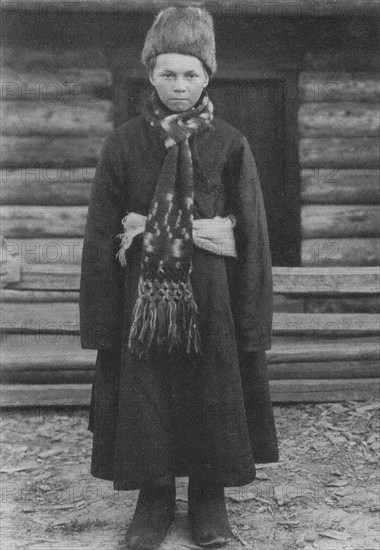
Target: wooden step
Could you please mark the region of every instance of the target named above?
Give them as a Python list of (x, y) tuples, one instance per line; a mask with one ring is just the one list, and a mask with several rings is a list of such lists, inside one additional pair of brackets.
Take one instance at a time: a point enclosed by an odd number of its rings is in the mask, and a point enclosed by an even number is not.
[[(332, 402), (352, 400), (358, 401), (370, 399), (372, 397), (379, 397), (380, 391), (380, 379), (375, 379), (335, 380), (278, 380), (270, 382), (270, 390), (273, 403)], [(14, 384), (14, 385), (0, 385), (0, 400), (2, 408), (31, 407), (88, 406), (90, 402), (91, 390), (91, 384), (78, 384), (34, 385)]]
[[(25, 332), (53, 334), (79, 334), (79, 308), (77, 302), (42, 302), (5, 302), (0, 305), (0, 314), (3, 320), (0, 332), (5, 333)], [(380, 315), (360, 313), (355, 314), (315, 313), (275, 313), (273, 319), (273, 332), (284, 337), (306, 335), (323, 337), (327, 336), (370, 335), (380, 334)]]
[[(269, 378), (273, 380), (286, 379), (320, 379), (371, 378), (380, 377), (380, 342), (378, 338), (362, 337), (324, 340), (305, 339), (283, 343), (280, 337), (276, 339), (271, 350), (267, 352)], [(2, 343), (2, 359), (0, 367), (0, 378), (2, 383), (15, 384), (48, 384), (91, 383), (93, 379), (97, 350), (81, 350), (79, 337), (65, 334), (52, 337), (52, 341), (48, 340), (49, 335), (27, 334), (6, 334)]]

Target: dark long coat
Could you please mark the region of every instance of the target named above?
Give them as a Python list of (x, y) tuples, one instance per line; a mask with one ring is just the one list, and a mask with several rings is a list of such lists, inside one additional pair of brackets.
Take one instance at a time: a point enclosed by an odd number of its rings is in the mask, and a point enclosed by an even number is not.
[(194, 218), (205, 218), (233, 214), (236, 218), (235, 238), (238, 258), (228, 258), (194, 247), (192, 281), (194, 294), (200, 313), (203, 356), (197, 361), (178, 351), (170, 357), (157, 355), (150, 361), (138, 361), (131, 356), (126, 344), (132, 310), (137, 294), (142, 238), (136, 238), (127, 254), (127, 268), (121, 267), (115, 256), (117, 249), (116, 235), (123, 230), (121, 221), (127, 211), (147, 214), (166, 151), (158, 134), (140, 115), (113, 130), (104, 142), (92, 190), (84, 239), (80, 291), (80, 330), (82, 348), (98, 350), (90, 413), (90, 428), (94, 435), (92, 474), (97, 477), (113, 480), (117, 489), (136, 489), (149, 478), (163, 478), (171, 473), (185, 475), (194, 472), (206, 479), (218, 480), (225, 485), (242, 485), (253, 480), (255, 473), (254, 462), (278, 461), (278, 450), (268, 383), (265, 350), (270, 348), (272, 323), (272, 274), (265, 213), (255, 162), (246, 138), (237, 130), (217, 117), (213, 118), (213, 128), (189, 139), (194, 161)]

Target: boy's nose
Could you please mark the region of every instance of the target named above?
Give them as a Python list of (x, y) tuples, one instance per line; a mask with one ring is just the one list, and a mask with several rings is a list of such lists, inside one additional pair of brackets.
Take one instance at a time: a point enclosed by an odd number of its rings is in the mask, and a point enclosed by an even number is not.
[(186, 91), (185, 81), (182, 79), (176, 79), (175, 83), (175, 87), (174, 88), (175, 92), (182, 92)]

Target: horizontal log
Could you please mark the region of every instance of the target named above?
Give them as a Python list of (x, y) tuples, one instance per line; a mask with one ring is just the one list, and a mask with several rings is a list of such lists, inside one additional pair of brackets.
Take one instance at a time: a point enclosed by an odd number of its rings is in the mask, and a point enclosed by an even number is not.
[(357, 293), (370, 294), (376, 294), (380, 293), (380, 271), (376, 268), (364, 268), (340, 267), (333, 270), (328, 267), (318, 267), (307, 269), (303, 267), (273, 267), (274, 292), (279, 293), (283, 293), (306, 294), (311, 292), (314, 294), (329, 294), (333, 295)]
[[(289, 292), (285, 295), (274, 294), (274, 311), (277, 313), (281, 312), (292, 313), (315, 312), (336, 312), (343, 313), (347, 312), (368, 313), (380, 312), (380, 305), (379, 296), (368, 298), (360, 294), (360, 297), (348, 299), (341, 296), (338, 298), (326, 298), (326, 294), (328, 295), (341, 294), (342, 291), (336, 290), (335, 280), (329, 288), (323, 280), (322, 285), (318, 286), (318, 280), (316, 286), (306, 286), (303, 291), (308, 298), (302, 298), (298, 297), (302, 290), (291, 288), (293, 281), (289, 281)], [(79, 292), (71, 291), (29, 290), (20, 290), (8, 289), (3, 287), (1, 294), (2, 302), (19, 303), (32, 302), (36, 303), (43, 302), (79, 302)], [(377, 287), (373, 292), (380, 293), (380, 288), (378, 284)], [(358, 287), (355, 288), (358, 293), (363, 291)], [(350, 286), (349, 291), (352, 292), (355, 287)], [(310, 296), (319, 296), (318, 298), (311, 299)], [(322, 300), (319, 295), (322, 292)], [(295, 293), (297, 296), (290, 296)]]
[(80, 274), (80, 266), (68, 264), (57, 264), (53, 262), (52, 263), (36, 264), (22, 264), (21, 275), (21, 280), (16, 283), (12, 283), (8, 288), (20, 290), (38, 290), (43, 289), (60, 291), (75, 290), (79, 290)]
[(2, 136), (2, 153), (3, 169), (12, 170), (19, 167), (26, 168), (39, 169), (44, 167), (49, 168), (61, 168), (70, 169), (84, 167), (95, 167), (99, 159), (101, 148), (105, 138), (103, 135), (91, 135), (84, 138), (59, 136), (55, 137), (39, 136), (20, 137), (12, 136)]
[(374, 335), (380, 333), (380, 316), (372, 314), (343, 314), (295, 313), (275, 313), (273, 319), (273, 333), (284, 337), (289, 336), (289, 339), (304, 335), (323, 338), (323, 337), (354, 335)]
[(304, 239), (301, 243), (301, 262), (304, 267), (328, 265), (333, 266), (378, 266), (380, 263), (380, 239), (372, 238), (333, 239)]
[(378, 397), (380, 389), (380, 379), (376, 378), (369, 378), (367, 379), (355, 379), (351, 380), (347, 379), (307, 380), (280, 380), (270, 381), (270, 390), (271, 398), (273, 403), (293, 403), (312, 402), (317, 403), (328, 402), (351, 401), (363, 401), (374, 397)]
[(1, 408), (32, 407), (59, 406), (87, 406), (90, 404), (91, 390), (91, 384), (56, 384), (52, 385), (48, 384), (44, 385), (0, 384), (0, 400)]
[[(229, 0), (220, 5), (216, 2), (207, 3), (207, 8), (215, 15), (234, 14), (246, 17), (250, 15), (261, 16), (283, 16), (290, 17), (311, 16), (316, 17), (323, 16), (372, 15), (379, 14), (380, 9), (376, 2), (361, 0), (336, 0), (332, 3), (320, 2), (313, 0), (284, 0), (280, 3), (276, 0), (257, 0), (253, 2), (249, 0)], [(67, 10), (71, 13), (75, 10), (95, 11), (108, 10), (115, 14), (115, 9), (121, 12), (136, 11), (136, 2), (132, 0), (125, 0), (116, 4), (113, 0), (99, 0), (95, 2), (88, 0), (39, 0), (39, 9), (43, 10), (45, 5), (49, 12)], [(172, 0), (141, 0), (138, 5), (138, 11), (154, 12), (172, 5)], [(19, 7), (31, 11), (35, 9), (34, 5), (26, 3), (22, 0), (12, 0), (7, 2), (8, 9)], [(205, 6), (203, 0), (194, 0), (191, 5)], [(176, 5), (188, 5), (188, 0), (177, 0)]]
[(308, 313), (380, 313), (380, 294), (369, 296), (365, 295), (330, 297), (311, 294), (304, 299), (304, 307), (303, 312)]
[[(380, 378), (380, 364), (379, 360), (371, 361), (360, 360), (356, 361), (309, 362), (283, 363), (270, 364), (268, 368), (269, 380), (293, 380), (316, 379), (347, 379)], [(9, 383), (23, 383), (23, 380), (28, 380), (29, 383), (37, 383), (37, 379), (33, 378), (34, 373), (27, 378), (25, 375), (19, 378), (15, 376), (9, 380)], [(73, 376), (72, 383), (83, 381)], [(57, 379), (52, 378), (50, 383), (58, 383)]]
[(56, 168), (28, 167), (29, 168), (13, 166), (0, 171), (1, 185), (1, 193), (0, 204), (14, 205), (63, 206), (88, 205), (95, 172), (95, 168), (84, 167), (67, 170), (57, 166)]
[[(31, 368), (36, 368), (41, 370), (68, 369), (90, 370), (94, 368), (97, 350), (82, 350), (79, 335), (71, 334), (59, 334), (55, 335), (32, 333), (3, 333), (1, 339), (2, 355), (1, 368), (5, 371), (16, 369)], [(378, 361), (380, 357), (380, 340), (375, 336), (371, 336), (332, 338), (318, 338), (302, 337), (298, 339), (294, 337), (290, 338), (276, 335), (272, 345), (272, 349), (266, 352), (268, 364), (303, 363), (315, 363), (371, 361)]]
[[(352, 239), (304, 239), (301, 244), (302, 267), (317, 266), (321, 267), (325, 265), (334, 266), (375, 266), (380, 264), (380, 241), (374, 238)], [(83, 243), (83, 238), (45, 238), (23, 239), (7, 238), (4, 242), (4, 247), (0, 257), (2, 262), (9, 260), (13, 254), (17, 254), (21, 264), (73, 264), (80, 265), (82, 257)], [(24, 283), (35, 285), (36, 279), (30, 280), (29, 266), (24, 266), (23, 278), (27, 277), (28, 281), (24, 280)], [(41, 273), (47, 288), (54, 288), (54, 282)], [(52, 274), (53, 279), (56, 275), (55, 270)]]
[[(358, 361), (354, 362), (330, 362), (302, 363), (270, 364), (268, 370), (269, 380), (287, 380), (324, 379), (349, 379), (380, 378), (380, 368), (379, 361)], [(72, 363), (66, 366), (61, 365), (48, 368), (44, 365), (30, 365), (23, 363), (14, 364), (12, 369), (0, 367), (0, 383), (5, 384), (80, 384), (93, 382), (95, 370), (93, 365), (84, 369)]]
[(5, 262), (14, 254), (18, 255), (20, 264), (31, 264), (81, 264), (83, 245), (83, 238), (49, 238), (43, 239), (39, 238), (29, 239), (23, 239), (5, 238), (0, 261)]
[(4, 302), (0, 304), (0, 310), (2, 322), (0, 331), (12, 333), (23, 332), (54, 334), (79, 334), (79, 310), (78, 303), (74, 302), (41, 302), (37, 303), (33, 302)]
[(112, 99), (112, 73), (109, 69), (100, 67), (86, 68), (71, 66), (64, 67), (50, 66), (51, 61), (49, 53), (42, 61), (46, 64), (43, 70), (39, 61), (30, 61), (27, 67), (16, 59), (11, 60), (12, 66), (3, 66), (2, 71), (2, 80), (1, 101), (31, 101), (35, 104), (41, 102), (63, 102), (70, 103), (76, 100), (84, 100), (92, 102), (102, 99)]
[[(10, 205), (0, 207), (0, 211), (3, 221), (2, 231), (5, 238), (19, 238), (23, 239), (33, 237), (37, 239), (47, 237), (57, 237), (66, 238), (83, 237), (87, 214), (87, 206), (73, 206), (69, 207), (59, 206), (55, 207), (43, 206), (20, 206)], [(355, 205), (303, 205), (301, 209), (301, 230), (303, 239), (319, 237), (324, 238), (334, 238), (379, 237), (379, 206)]]
[[(17, 45), (9, 45), (2, 47), (0, 51), (4, 67), (10, 67), (14, 70), (24, 73), (49, 73), (57, 75), (62, 74), (63, 80), (70, 80), (70, 74), (76, 75), (80, 79), (81, 72), (75, 73), (79, 69), (98, 70), (103, 69), (109, 72), (108, 62), (102, 47), (89, 46), (81, 45), (81, 47), (75, 48), (60, 47), (54, 48), (48, 48), (44, 45), (38, 47), (29, 42), (27, 46)], [(72, 74), (65, 71), (74, 71)], [(25, 3), (23, 7), (27, 7)]]
[[(274, 291), (278, 294), (325, 294), (333, 295), (348, 294), (374, 294), (379, 293), (379, 269), (375, 267), (334, 267), (307, 267), (273, 267)], [(21, 280), (8, 286), (10, 290), (21, 291), (46, 289), (48, 291), (79, 291), (80, 266), (72, 263), (64, 264), (52, 262), (51, 264), (45, 263), (38, 264), (22, 262)], [(9, 255), (14, 251), (8, 248)]]
[(1, 298), (2, 302), (17, 303), (34, 302), (32, 303), (50, 302), (79, 302), (79, 292), (71, 291), (62, 291), (30, 290), (22, 291), (3, 288), (1, 292)]
[(365, 73), (325, 72), (301, 72), (298, 85), (300, 101), (321, 102), (337, 102), (346, 101), (369, 102), (380, 101), (380, 81), (376, 75)]
[(305, 103), (300, 106), (298, 113), (298, 123), (300, 135), (304, 137), (318, 137), (331, 136), (354, 137), (367, 137), (378, 136), (380, 128), (380, 103), (371, 104), (348, 102), (333, 103), (317, 102), (315, 103)]
[[(370, 337), (366, 336), (357, 337), (323, 338), (314, 338), (302, 336), (299, 338), (275, 335), (272, 346), (272, 349), (266, 352), (267, 356), (268, 364), (287, 363), (293, 364), (298, 362), (307, 363), (313, 363), (320, 362), (325, 363), (334, 362), (373, 361), (378, 361), (380, 358), (380, 344), (379, 339), (375, 336)], [(6, 335), (6, 338), (15, 337), (18, 335)], [(12, 340), (8, 346), (12, 345)]]
[[(0, 310), (2, 321), (1, 332), (10, 333), (25, 332), (55, 334), (79, 334), (79, 308), (76, 302), (42, 302), (38, 303), (32, 302), (5, 302), (0, 305)], [(372, 314), (339, 314), (275, 313), (273, 321), (273, 332), (282, 336), (297, 337), (304, 335), (320, 337), (330, 336), (361, 335), (375, 335), (380, 334), (380, 316)]]
[[(352, 400), (357, 401), (363, 401), (378, 396), (380, 388), (380, 379), (370, 379), (339, 380), (332, 379), (322, 380), (276, 380), (270, 381), (270, 389), (272, 403), (332, 402)], [(20, 384), (1, 384), (0, 389), (0, 402), (2, 408), (64, 406), (89, 406), (91, 395), (91, 384), (42, 384), (28, 385)]]
[(2, 229), (4, 237), (19, 238), (34, 237), (36, 238), (49, 236), (50, 237), (83, 237), (87, 215), (88, 208), (84, 206), (59, 207), (35, 206), (1, 206), (0, 213), (2, 220)]
[(376, 78), (380, 71), (380, 62), (378, 53), (375, 48), (370, 46), (363, 52), (362, 48), (338, 46), (334, 40), (334, 47), (329, 49), (321, 46), (318, 40), (318, 46), (308, 48), (303, 59), (302, 69), (307, 72), (324, 72), (329, 73), (336, 72), (340, 74), (343, 72), (356, 74), (361, 73), (372, 74)]
[(331, 238), (376, 237), (380, 236), (380, 206), (352, 205), (304, 205), (301, 209), (301, 230), (303, 239), (316, 238)]
[(35, 358), (43, 363), (45, 357), (55, 358), (50, 365), (53, 369), (56, 361), (59, 363), (59, 357), (63, 360), (67, 357), (69, 362), (71, 361), (76, 364), (81, 368), (87, 368), (87, 366), (95, 364), (96, 354), (96, 350), (83, 350), (81, 346), (79, 334), (57, 334), (57, 335), (37, 333), (22, 333), (3, 333), (1, 337), (1, 348), (4, 359), (1, 363), (5, 365), (9, 359), (11, 363), (18, 354), (22, 354), (26, 360), (35, 361)]
[(94, 369), (87, 369), (83, 370), (79, 369), (65, 369), (64, 368), (57, 370), (20, 370), (1, 372), (0, 370), (0, 382), (3, 384), (81, 384), (92, 384), (94, 377)]
[(3, 136), (50, 136), (56, 138), (60, 136), (87, 138), (91, 135), (97, 134), (104, 137), (113, 129), (112, 116), (112, 102), (100, 100), (90, 102), (83, 100), (77, 99), (67, 103), (56, 101), (46, 101), (42, 100), (32, 101), (8, 101), (2, 102), (1, 107), (3, 118), (2, 130)]
[(379, 168), (379, 146), (378, 139), (374, 138), (353, 138), (331, 137), (324, 137), (322, 138), (301, 138), (299, 141), (299, 159), (302, 168), (324, 168), (328, 169), (339, 168)]
[(301, 171), (301, 203), (324, 204), (380, 204), (380, 171), (376, 169), (305, 169)]

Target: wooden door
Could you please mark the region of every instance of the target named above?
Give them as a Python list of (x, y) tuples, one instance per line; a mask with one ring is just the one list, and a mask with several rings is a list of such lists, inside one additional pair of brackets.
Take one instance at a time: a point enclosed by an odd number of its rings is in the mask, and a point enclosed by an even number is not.
[[(215, 114), (240, 130), (248, 139), (256, 162), (265, 203), (273, 265), (299, 265), (300, 239), (297, 176), (294, 172), (294, 165), (289, 158), (289, 144), (292, 140), (287, 140), (289, 133), (286, 123), (289, 118), (284, 91), (284, 81), (280, 79), (231, 80), (215, 79), (210, 82), (208, 90), (215, 107)], [(120, 72), (116, 77), (117, 99), (115, 103), (115, 126), (138, 114), (146, 98), (152, 90), (148, 81), (140, 79), (130, 80)]]

